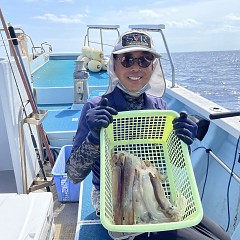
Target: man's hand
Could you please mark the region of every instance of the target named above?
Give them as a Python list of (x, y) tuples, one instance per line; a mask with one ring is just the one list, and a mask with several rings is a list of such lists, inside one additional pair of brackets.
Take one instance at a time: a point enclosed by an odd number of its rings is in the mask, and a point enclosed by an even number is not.
[(90, 132), (88, 136), (88, 140), (92, 143), (98, 145), (100, 144), (100, 131), (102, 127), (107, 128), (110, 123), (112, 123), (113, 119), (112, 115), (116, 115), (119, 113), (115, 109), (108, 106), (108, 99), (103, 97), (98, 106), (92, 108), (87, 111), (86, 118), (87, 124), (90, 130)]
[(188, 145), (192, 144), (193, 141), (197, 134), (198, 127), (196, 123), (189, 118), (186, 112), (180, 112), (180, 117), (175, 118), (172, 123), (173, 123), (173, 129), (175, 130), (176, 134), (179, 138), (180, 139)]

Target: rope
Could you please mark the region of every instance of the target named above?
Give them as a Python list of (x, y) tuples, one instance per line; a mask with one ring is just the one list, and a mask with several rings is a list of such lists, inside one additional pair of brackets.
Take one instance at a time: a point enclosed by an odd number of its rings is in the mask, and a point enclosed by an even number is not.
[(10, 40), (18, 40), (18, 38), (11, 38), (7, 39), (9, 38), (3, 39), (2, 32), (1, 34), (2, 40), (1, 38), (0, 42), (2, 42)]

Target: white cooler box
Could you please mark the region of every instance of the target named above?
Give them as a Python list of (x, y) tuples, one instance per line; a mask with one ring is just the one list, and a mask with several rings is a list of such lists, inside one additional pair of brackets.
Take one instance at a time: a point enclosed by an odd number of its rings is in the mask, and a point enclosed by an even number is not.
[(12, 193), (6, 194), (0, 194), (0, 239), (5, 240), (48, 240), (53, 239), (54, 232), (53, 211), (53, 202), (52, 193), (48, 192), (37, 192), (39, 193), (21, 194)]

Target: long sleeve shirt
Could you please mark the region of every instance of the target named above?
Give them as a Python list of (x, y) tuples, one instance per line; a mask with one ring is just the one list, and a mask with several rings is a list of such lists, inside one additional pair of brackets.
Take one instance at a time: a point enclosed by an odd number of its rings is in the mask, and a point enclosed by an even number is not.
[[(93, 144), (89, 142), (87, 137), (90, 131), (87, 125), (86, 118), (86, 114), (89, 109), (97, 106), (101, 100), (102, 97), (97, 97), (88, 101), (84, 106), (82, 110), (77, 131), (70, 156), (67, 162), (67, 173), (68, 177), (73, 183), (77, 183), (83, 181), (92, 170), (93, 176), (92, 181), (96, 189), (100, 190), (100, 153), (99, 146)], [(156, 97), (148, 95), (144, 93), (137, 98), (136, 97), (132, 97), (125, 93), (117, 87), (110, 94), (104, 95), (108, 100), (109, 106), (116, 109), (118, 112), (125, 111), (136, 110), (155, 109), (159, 109), (163, 110), (167, 109), (167, 105), (165, 101), (161, 98)]]

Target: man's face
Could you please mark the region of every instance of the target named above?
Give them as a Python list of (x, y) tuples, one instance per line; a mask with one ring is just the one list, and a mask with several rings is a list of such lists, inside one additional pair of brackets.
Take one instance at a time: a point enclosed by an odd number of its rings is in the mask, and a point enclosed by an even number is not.
[(122, 65), (121, 61), (124, 56), (127, 60), (130, 57), (134, 58), (138, 58), (142, 56), (151, 56), (151, 54), (147, 52), (135, 51), (137, 52), (130, 52), (122, 54), (117, 55), (114, 61), (115, 72), (121, 83), (128, 91), (135, 92), (139, 91), (144, 86), (148, 83), (152, 74), (153, 70), (153, 65), (152, 60), (149, 66), (145, 68), (138, 65), (138, 59), (134, 59), (134, 63), (132, 66), (128, 67), (127, 68)]

